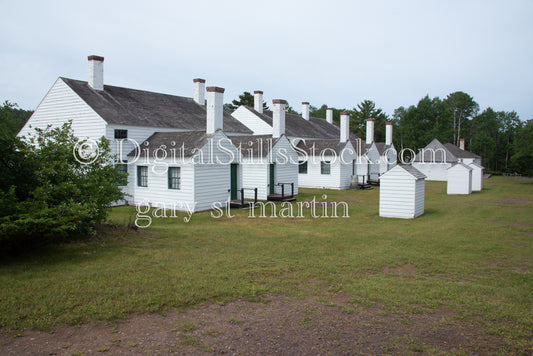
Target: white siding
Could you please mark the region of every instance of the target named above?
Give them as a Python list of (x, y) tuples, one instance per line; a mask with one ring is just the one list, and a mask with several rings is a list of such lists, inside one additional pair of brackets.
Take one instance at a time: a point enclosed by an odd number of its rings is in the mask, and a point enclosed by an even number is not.
[(339, 185), (339, 189), (350, 189), (352, 177), (354, 173), (354, 165), (353, 161), (357, 159), (357, 155), (355, 149), (351, 143), (352, 142), (348, 142), (346, 147), (341, 152), (339, 158), (341, 164), (340, 169)]
[(420, 179), (416, 181), (415, 192), (415, 216), (413, 217), (418, 217), (424, 213), (425, 205), (424, 199), (425, 197), (425, 179)]
[(465, 167), (460, 164), (457, 164), (448, 170), (447, 193), (451, 195), (458, 194), (463, 194), (467, 195), (472, 193), (472, 171)]
[[(188, 208), (194, 211), (210, 210), (215, 202), (224, 206), (228, 199), (231, 180), (230, 171), (231, 163), (238, 162), (239, 158), (237, 150), (223, 133), (218, 132), (196, 155), (177, 164), (173, 157), (160, 160), (149, 159), (147, 164), (143, 157), (129, 167), (130, 176), (128, 189), (133, 196), (134, 203), (150, 204), (155, 207), (165, 207), (183, 211)], [(176, 166), (181, 168), (180, 190), (168, 189), (168, 166)], [(137, 187), (137, 166), (148, 165), (148, 187)], [(233, 157), (227, 152), (223, 151), (220, 147), (224, 147), (233, 153)]]
[[(275, 183), (294, 183), (294, 195), (298, 194), (298, 155), (291, 145), (288, 139), (283, 135), (276, 143), (272, 149), (272, 161), (276, 164), (275, 171)], [(289, 185), (285, 185), (285, 194), (291, 194), (291, 189)], [(275, 186), (275, 193), (281, 194), (281, 186)]]
[[(240, 157), (238, 151), (228, 138), (224, 134), (219, 131), (214, 136), (200, 151), (202, 152), (202, 161), (206, 164), (195, 164), (195, 192), (196, 210), (199, 211), (212, 209), (215, 202), (224, 205), (230, 197), (231, 181), (231, 163), (239, 163)], [(238, 178), (238, 188), (240, 182)]]
[(447, 181), (447, 170), (453, 165), (450, 163), (430, 163), (414, 162), (412, 165), (426, 176), (428, 181)]
[(387, 170), (388, 170), (394, 167), (397, 163), (398, 158), (397, 157), (397, 152), (393, 144), (391, 146), (387, 151), (386, 155), (387, 163)]
[(212, 209), (214, 203), (217, 203), (224, 208), (229, 198), (229, 191), (231, 186), (230, 173), (230, 165), (216, 164), (202, 164), (198, 165), (195, 165), (195, 193), (196, 211), (200, 211)]
[[(242, 171), (242, 188), (258, 188), (258, 200), (266, 200), (269, 193), (268, 189), (269, 179), (269, 163), (260, 163), (254, 162), (247, 160), (243, 160), (241, 165)], [(245, 193), (245, 199), (254, 199), (254, 192), (247, 190)]]
[(424, 212), (424, 202), (425, 182), (423, 178), (418, 180), (409, 173), (399, 166), (390, 170), (380, 178), (380, 188), (379, 215), (383, 217), (406, 218), (414, 218), (420, 215)]
[[(119, 153), (122, 151), (122, 160), (128, 160), (127, 155), (136, 147), (135, 144), (141, 145), (144, 141), (156, 132), (176, 132), (181, 131), (176, 129), (132, 126), (124, 125), (107, 125), (105, 135), (110, 142), (111, 153), (114, 155)], [(128, 130), (128, 140), (114, 140), (114, 129)], [(179, 153), (179, 147), (176, 148)], [(133, 159), (131, 156), (129, 159)]]
[(367, 182), (368, 176), (368, 170), (369, 166), (367, 158), (364, 156), (359, 156), (356, 160), (356, 174), (358, 183), (362, 184)]
[[(357, 158), (354, 147), (348, 142), (346, 146), (337, 156), (325, 156), (323, 160), (332, 162), (329, 176), (321, 173), (321, 165), (322, 157), (308, 155), (308, 170), (307, 174), (298, 174), (298, 182), (300, 187), (312, 188), (335, 189), (349, 189), (351, 184), (351, 180), (353, 173), (353, 161)], [(363, 157), (365, 168), (367, 165)]]
[(66, 84), (59, 77), (28, 121), (21, 130), (18, 135), (28, 137), (34, 134), (34, 128), (45, 128), (49, 125), (56, 127), (60, 126), (69, 120), (72, 120), (72, 127), (75, 135), (79, 138), (89, 138), (97, 140), (101, 137), (105, 135), (106, 122), (91, 108)]
[[(107, 125), (105, 136), (110, 142), (111, 154), (114, 155), (120, 156), (123, 162), (127, 162), (129, 167), (132, 167), (137, 159), (144, 165), (145, 159), (132, 156), (126, 156), (136, 148), (136, 144), (141, 146), (144, 141), (156, 132), (174, 132), (179, 130), (173, 129), (142, 127), (122, 125)], [(131, 173), (128, 168), (128, 184), (123, 191), (128, 194), (132, 195), (131, 185), (132, 181), (136, 184), (135, 177), (136, 172)], [(128, 130), (128, 139), (122, 140), (114, 139), (114, 129)], [(178, 160), (176, 159), (168, 162), (175, 162)], [(176, 147), (176, 151), (179, 152), (179, 147)], [(152, 161), (153, 157), (150, 158)]]
[(381, 157), (374, 143), (373, 142), (366, 154), (366, 155), (369, 160), (368, 169), (369, 178), (373, 180), (377, 180), (380, 174), (380, 165)]
[(181, 175), (180, 182), (180, 190), (168, 189), (168, 172), (163, 165), (156, 168), (153, 164), (148, 165), (148, 182), (147, 187), (139, 187), (137, 184), (137, 165), (141, 166), (144, 164), (137, 164), (131, 165), (129, 170), (130, 174), (129, 188), (133, 196), (133, 203), (138, 204), (149, 205), (155, 207), (165, 207), (168, 209), (175, 209), (181, 211), (186, 211), (186, 204), (192, 209), (196, 210), (195, 204), (194, 193), (195, 186), (194, 183), (195, 174), (193, 164), (190, 162), (179, 165), (174, 165), (170, 159), (162, 161), (170, 166), (179, 166)]
[(353, 164), (351, 163), (344, 163), (340, 165), (339, 175), (340, 173), (339, 182), (339, 189), (349, 189), (351, 185), (352, 172), (353, 168)]
[(481, 191), (483, 187), (483, 168), (479, 167), (478, 165), (473, 164), (469, 165), (472, 169), (472, 191)]
[(241, 106), (235, 110), (231, 115), (235, 118), (251, 130), (252, 130), (254, 135), (271, 135), (273, 131), (271, 126), (267, 124), (267, 123), (245, 107)]
[[(294, 183), (294, 195), (298, 194), (298, 166), (293, 164), (288, 164), (284, 165), (280, 164), (276, 164), (275, 173), (275, 183)], [(287, 184), (284, 187), (284, 194), (286, 195), (291, 194), (291, 186)], [(281, 191), (281, 186), (275, 186), (275, 193), (281, 194), (282, 190)]]
[(331, 162), (330, 169), (330, 174), (321, 174), (321, 158), (318, 156), (308, 156), (308, 162), (307, 167), (308, 169), (307, 174), (298, 174), (298, 182), (300, 187), (311, 188), (340, 189), (340, 165), (339, 160), (335, 157), (325, 156), (323, 160)]

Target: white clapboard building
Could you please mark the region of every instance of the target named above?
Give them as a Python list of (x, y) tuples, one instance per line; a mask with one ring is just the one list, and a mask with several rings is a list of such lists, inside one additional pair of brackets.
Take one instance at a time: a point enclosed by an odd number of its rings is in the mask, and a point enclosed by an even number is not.
[[(396, 164), (397, 156), (392, 140), (392, 123), (387, 123), (386, 132), (386, 142), (374, 142), (374, 134), (373, 119), (367, 123), (367, 136), (366, 143), (361, 141), (352, 133), (348, 133), (348, 140), (359, 157), (351, 165), (337, 163), (329, 169), (327, 163), (319, 163), (312, 166), (302, 156), (311, 154), (310, 150), (313, 145), (324, 150), (323, 161), (333, 162), (333, 157), (337, 155), (344, 150), (354, 151), (345, 145), (339, 145), (342, 127), (333, 121), (333, 109), (329, 108), (326, 111), (326, 119), (310, 117), (309, 102), (302, 102), (302, 115), (286, 114), (286, 135), (299, 152), (301, 160), (299, 172), (299, 187), (314, 187), (338, 189), (349, 189), (352, 176), (359, 184), (367, 183), (369, 179), (377, 180), (379, 176)], [(232, 113), (233, 116), (257, 135), (273, 134), (273, 111), (263, 110), (263, 91), (254, 91), (254, 107), (241, 106)], [(312, 157), (318, 157), (321, 152), (315, 152)]]
[(422, 172), (426, 176), (428, 181), (447, 181), (448, 168), (459, 161), (436, 137), (435, 139), (417, 153), (412, 164), (416, 169)]
[(374, 139), (374, 126), (375, 124), (373, 119), (368, 119), (366, 122), (366, 136), (364, 144), (361, 151), (365, 156), (368, 166), (366, 170), (367, 176), (362, 175), (363, 169), (358, 173), (360, 182), (366, 179), (374, 181), (378, 180), (380, 176), (396, 165), (397, 161), (397, 153), (392, 140), (393, 128), (391, 121), (386, 123), (386, 131), (385, 142), (376, 142)]
[[(193, 97), (182, 97), (108, 85), (104, 85), (103, 72), (104, 57), (89, 56), (89, 80), (83, 81), (59, 77), (18, 135), (27, 137), (34, 134), (34, 129), (61, 125), (71, 119), (74, 133), (80, 139), (90, 138), (96, 140), (103, 136), (111, 141), (112, 152), (120, 155), (118, 164), (129, 173), (127, 185), (123, 188), (127, 195), (127, 203), (146, 203), (152, 206), (168, 205), (172, 201), (177, 204), (176, 209), (180, 210), (179, 205), (195, 204), (194, 211), (209, 209), (213, 203), (220, 203), (243, 186), (243, 170), (239, 168), (243, 157), (228, 137), (249, 136), (254, 133), (244, 125), (223, 110), (223, 88), (209, 87), (206, 94), (205, 79), (193, 79)], [(291, 178), (285, 175), (284, 163), (276, 162), (274, 183), (295, 180), (297, 164), (293, 158)], [(287, 146), (287, 137), (275, 138), (275, 151), (279, 152), (282, 146)], [(214, 163), (205, 157), (224, 159), (223, 163)], [(159, 174), (162, 167), (170, 167), (166, 174)], [(228, 161), (229, 152), (234, 153), (232, 162)], [(178, 161), (172, 161), (171, 154), (178, 155)], [(269, 190), (269, 182), (259, 189)], [(288, 155), (294, 157), (296, 152), (288, 150)], [(165, 159), (159, 155), (166, 153)]]
[(278, 98), (272, 102), (274, 107), (273, 114), (273, 134), (267, 135), (236, 135), (230, 136), (233, 143), (239, 150), (242, 157), (240, 166), (242, 179), (242, 193), (232, 191), (232, 200), (241, 199), (243, 194), (245, 199), (255, 199), (255, 188), (257, 188), (257, 200), (283, 200), (293, 197), (298, 194), (298, 155), (285, 134), (285, 109), (286, 101)]
[(301, 187), (314, 188), (337, 189), (349, 189), (351, 184), (352, 177), (356, 175), (357, 163), (358, 154), (356, 150), (357, 142), (351, 142), (349, 134), (349, 113), (342, 112), (339, 138), (335, 139), (313, 139), (301, 140), (296, 147), (299, 157), (299, 161), (298, 180)]

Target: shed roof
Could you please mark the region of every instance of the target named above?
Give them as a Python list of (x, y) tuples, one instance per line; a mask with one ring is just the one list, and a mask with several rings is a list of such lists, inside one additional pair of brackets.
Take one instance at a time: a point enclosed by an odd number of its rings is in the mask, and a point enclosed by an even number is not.
[(398, 170), (402, 170), (411, 175), (415, 180), (424, 179), (428, 177), (411, 165), (409, 164), (398, 164), (392, 168), (379, 177), (380, 181), (383, 177), (385, 177), (390, 173), (388, 172), (393, 172)]
[(480, 169), (484, 169), (485, 167), (482, 166), (475, 162), (472, 162), (467, 165), (472, 166)]
[(448, 168), (448, 170), (465, 169), (469, 171), (471, 171), (473, 170), (470, 166), (460, 162), (458, 162), (452, 165), (452, 166)]
[[(167, 128), (191, 131), (206, 130), (206, 108), (198, 104), (191, 98), (120, 87), (105, 85), (103, 91), (94, 90), (84, 81), (75, 80), (61, 77), (64, 82), (101, 117), (110, 124), (160, 128)], [(228, 113), (224, 111), (223, 118), (224, 131), (233, 133), (252, 134), (251, 130), (234, 118)]]

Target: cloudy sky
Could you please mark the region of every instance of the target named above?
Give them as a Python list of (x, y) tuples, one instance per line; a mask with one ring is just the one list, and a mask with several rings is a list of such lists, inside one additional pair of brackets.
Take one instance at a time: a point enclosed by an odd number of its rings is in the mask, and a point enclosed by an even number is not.
[(87, 54), (104, 55), (104, 82), (108, 84), (192, 97), (192, 79), (198, 77), (207, 79), (207, 85), (226, 88), (225, 101), (229, 102), (244, 91), (263, 90), (266, 100), (285, 99), (299, 112), (303, 100), (315, 106), (323, 104), (339, 108), (351, 108), (368, 98), (391, 115), (396, 107), (416, 104), (424, 95), (444, 97), (453, 91), (464, 91), (473, 96), (483, 109), (489, 106), (496, 110), (517, 111), (522, 120), (533, 119), (533, 0), (481, 1), (466, 0), (314, 1), (212, 1), (208, 0), (186, 1), (28, 1), (0, 0), (2, 19), (0, 23), (0, 99), (18, 103), (21, 108), (34, 110), (58, 76), (87, 80)]

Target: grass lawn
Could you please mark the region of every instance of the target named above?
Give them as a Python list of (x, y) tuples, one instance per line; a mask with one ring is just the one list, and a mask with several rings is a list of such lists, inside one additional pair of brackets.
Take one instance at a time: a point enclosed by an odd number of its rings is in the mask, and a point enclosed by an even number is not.
[[(488, 334), (501, 335), (510, 348), (523, 348), (533, 336), (533, 183), (514, 178), (493, 177), (485, 181), (485, 189), (468, 196), (446, 196), (446, 183), (426, 182), (425, 214), (414, 220), (388, 219), (378, 217), (379, 190), (363, 191), (329, 191), (302, 189), (298, 200), (323, 200), (322, 195), (327, 194), (327, 201), (346, 201), (349, 206), (349, 218), (312, 218), (308, 209), (304, 211), (305, 218), (248, 218), (248, 211), (231, 210), (234, 217), (212, 218), (210, 212), (194, 214), (188, 223), (184, 222), (185, 213), (178, 213), (178, 218), (154, 219), (150, 228), (137, 231), (118, 229), (87, 241), (49, 247), (34, 255), (0, 262), (0, 327), (6, 331), (28, 328), (46, 329), (63, 324), (75, 325), (87, 322), (125, 318), (132, 313), (165, 312), (168, 308), (192, 306), (206, 301), (223, 303), (237, 298), (257, 300), (264, 294), (302, 297), (319, 296), (326, 292), (341, 292), (353, 296), (354, 305), (381, 305), (390, 313), (429, 313), (441, 309), (451, 310), (463, 321), (480, 323)], [(123, 225), (135, 220), (135, 207), (114, 208), (108, 222)]]

